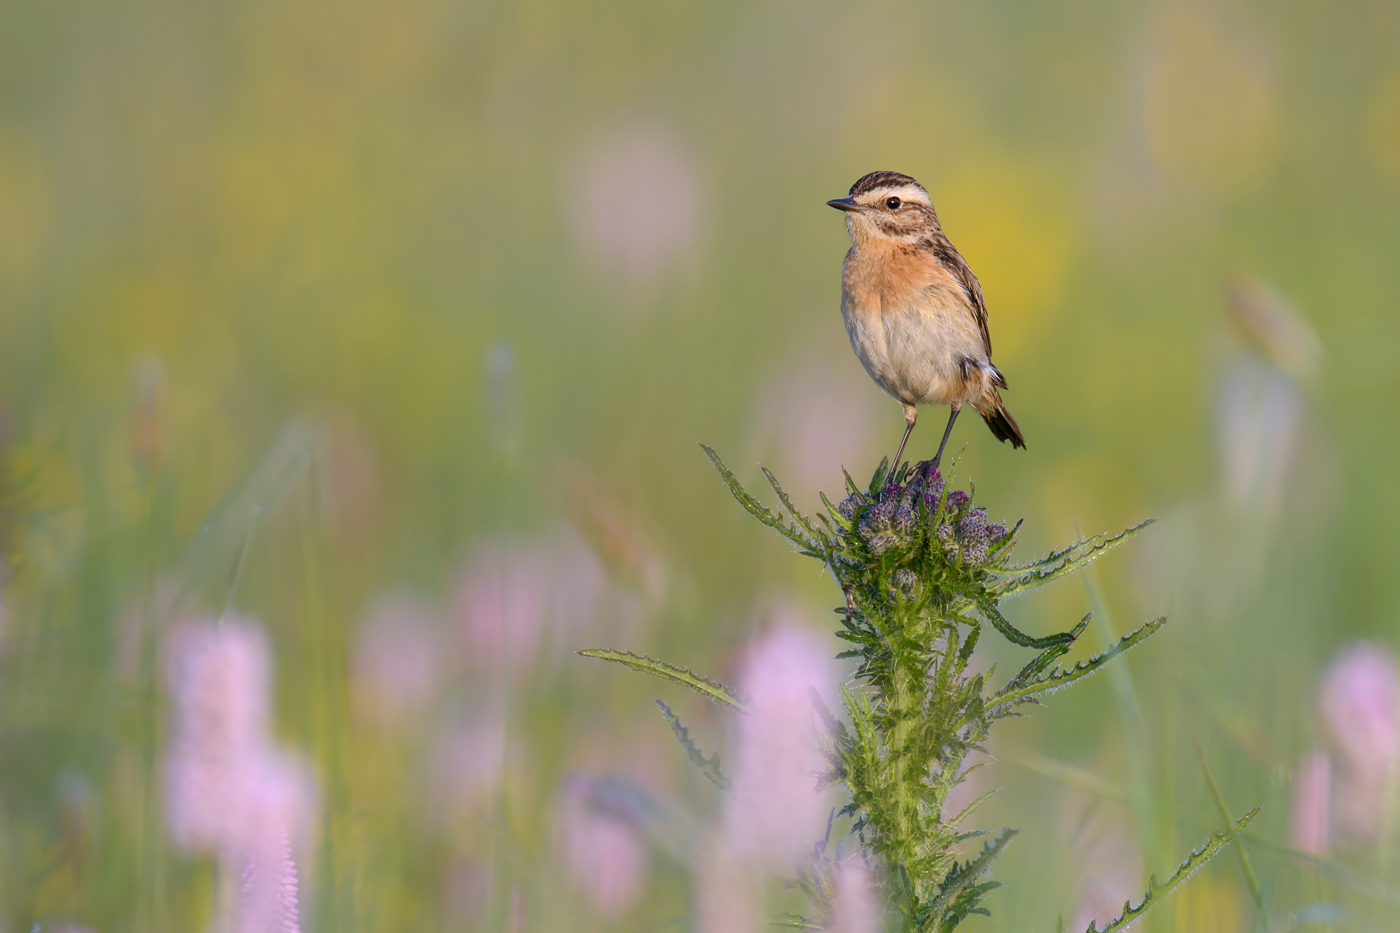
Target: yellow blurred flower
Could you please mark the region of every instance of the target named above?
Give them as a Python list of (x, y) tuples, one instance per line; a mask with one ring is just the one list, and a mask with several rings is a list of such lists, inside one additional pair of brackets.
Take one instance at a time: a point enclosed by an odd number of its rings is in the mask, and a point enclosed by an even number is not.
[(1248, 929), (1245, 907), (1239, 888), (1229, 881), (1211, 876), (1202, 876), (1192, 880), (1181, 888), (1176, 898), (1174, 930), (1178, 933), (1240, 933)]
[(1251, 30), (1228, 22), (1202, 8), (1181, 6), (1164, 11), (1152, 25), (1152, 34), (1144, 60), (1143, 114), (1147, 146), (1154, 160), (1165, 173), (1217, 189), (1233, 189), (1258, 178), (1269, 168), (1278, 149), (1280, 121), (1278, 88), (1271, 57), (1261, 38)]
[(1366, 131), (1366, 140), (1368, 152), (1377, 165), (1393, 182), (1400, 184), (1400, 69), (1396, 69), (1378, 88), (1368, 108)]
[(999, 363), (1014, 362), (1022, 347), (1031, 347), (1052, 321), (1081, 242), (1082, 223), (1077, 203), (1064, 176), (1023, 161), (989, 155), (972, 161), (945, 179), (932, 179), (928, 186), (947, 234), (967, 259), (982, 283), (993, 324), (995, 358)]
[(41, 156), (36, 146), (20, 136), (0, 136), (0, 278), (15, 276), (24, 272), (31, 266), (46, 232), (49, 210), (47, 185)]

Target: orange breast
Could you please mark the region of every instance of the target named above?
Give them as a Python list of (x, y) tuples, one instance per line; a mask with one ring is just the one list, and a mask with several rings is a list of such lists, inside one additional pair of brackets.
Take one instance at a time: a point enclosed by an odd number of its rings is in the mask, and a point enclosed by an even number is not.
[(846, 265), (844, 279), (846, 289), (852, 300), (853, 310), (863, 315), (882, 315), (906, 308), (914, 301), (922, 290), (944, 278), (951, 278), (930, 254), (920, 249), (907, 249), (895, 244), (871, 243), (853, 251)]

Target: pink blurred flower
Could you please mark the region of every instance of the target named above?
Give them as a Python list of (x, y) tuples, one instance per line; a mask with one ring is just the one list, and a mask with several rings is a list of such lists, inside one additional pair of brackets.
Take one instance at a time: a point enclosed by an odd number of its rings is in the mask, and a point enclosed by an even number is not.
[(498, 674), (507, 648), (511, 670), (517, 673), (531, 666), (543, 645), (565, 643), (591, 622), (603, 589), (603, 573), (599, 561), (576, 536), (564, 535), (551, 542), (519, 545), (500, 542), (482, 546), (468, 559), (454, 589), (450, 613), (470, 666), (484, 673)]
[(291, 843), (284, 828), (275, 840), (250, 853), (247, 857), (234, 928), (237, 933), (300, 933), (297, 896), (298, 886), (297, 871), (291, 852)]
[(1290, 805), (1289, 824), (1290, 845), (1299, 851), (1318, 856), (1325, 856), (1329, 850), (1331, 778), (1331, 763), (1325, 751), (1316, 748), (1294, 775)]
[(1392, 795), (1400, 759), (1400, 677), (1393, 654), (1373, 644), (1361, 642), (1339, 651), (1323, 674), (1319, 700), (1319, 710), (1338, 760), (1336, 814), (1341, 829), (1360, 839), (1373, 839), (1390, 814)]
[(857, 472), (874, 439), (872, 426), (879, 424), (879, 410), (871, 410), (874, 394), (870, 393), (858, 368), (836, 365), (820, 355), (804, 361), (769, 388), (759, 408), (753, 431), (760, 458), (771, 464), (788, 489), (807, 490), (821, 487), (833, 492), (842, 488), (841, 464)]
[(726, 851), (723, 837), (711, 839), (702, 852), (697, 874), (696, 929), (699, 933), (761, 933), (769, 927), (764, 911), (762, 883), (764, 877)]
[[(1125, 815), (1120, 818), (1113, 809), (1100, 808), (1090, 820), (1081, 821), (1071, 840), (1070, 863), (1075, 866), (1078, 893), (1075, 917), (1068, 930), (1086, 930), (1091, 922), (1105, 923), (1121, 913), (1124, 903), (1141, 897), (1145, 888), (1140, 852), (1127, 826)], [(1077, 818), (1068, 807), (1062, 813), (1068, 820)]]
[(385, 726), (399, 726), (418, 718), (428, 709), (436, 693), (442, 676), (441, 643), (437, 619), (428, 607), (411, 595), (392, 594), (375, 601), (357, 634), (353, 666), (353, 690), (356, 703), (361, 713)]
[(165, 763), (165, 811), (167, 828), (176, 846), (192, 854), (215, 854), (232, 865), (241, 866), (249, 858), (268, 851), (287, 832), (300, 841), (309, 837), (314, 817), (314, 785), (307, 766), (274, 744), (269, 732), (270, 650), (264, 631), (255, 623), (231, 617), (223, 625), (210, 621), (177, 625), (168, 638), (169, 682), (174, 711), (173, 735)]
[(808, 848), (823, 837), (831, 805), (828, 795), (817, 790), (818, 776), (825, 768), (811, 692), (813, 688), (829, 702), (832, 694), (833, 671), (829, 653), (820, 638), (780, 622), (750, 646), (743, 661), (740, 680), (751, 696), (754, 714), (738, 718), (733, 745), (733, 791), (726, 797), (721, 829), (727, 847), (734, 855), (777, 872), (788, 872)]
[(671, 133), (656, 125), (638, 124), (605, 130), (596, 137), (581, 156), (571, 188), (573, 234), (581, 252), (604, 280), (634, 294), (649, 292), (669, 273), (685, 266), (695, 250), (702, 222), (699, 172), (689, 148)]
[(628, 809), (606, 782), (576, 777), (566, 781), (562, 795), (559, 831), (569, 879), (585, 895), (598, 913), (607, 920), (616, 920), (638, 901), (645, 886), (648, 852)]
[(444, 877), (442, 891), (444, 913), (453, 920), (463, 921), (475, 919), (488, 905), (494, 885), (493, 867), (490, 862), (468, 854), (459, 858), (450, 865)]
[(499, 786), (505, 764), (515, 750), (509, 747), (499, 716), (484, 714), (467, 721), (453, 724), (439, 737), (432, 754), (432, 773), (437, 803), (448, 810), (462, 814), (473, 814), (488, 808)]
[(834, 933), (879, 933), (882, 913), (872, 877), (865, 863), (856, 857), (840, 863), (836, 871), (834, 900), (831, 921), (826, 929)]

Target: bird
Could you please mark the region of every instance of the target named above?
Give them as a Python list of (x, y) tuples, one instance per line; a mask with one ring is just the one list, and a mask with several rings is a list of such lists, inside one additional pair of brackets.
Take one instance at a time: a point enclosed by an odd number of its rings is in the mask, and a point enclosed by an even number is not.
[(1024, 449), (1023, 434), (998, 393), (1009, 386), (993, 362), (987, 308), (979, 280), (944, 232), (926, 189), (910, 175), (891, 171), (875, 171), (860, 177), (845, 196), (825, 202), (844, 213), (851, 246), (843, 262), (841, 310), (849, 339), (857, 357), (878, 386), (902, 404), (906, 426), (889, 475), (894, 476), (918, 416), (917, 405), (949, 405), (950, 415), (932, 466), (936, 469), (962, 406), (968, 405), (979, 411), (996, 439)]

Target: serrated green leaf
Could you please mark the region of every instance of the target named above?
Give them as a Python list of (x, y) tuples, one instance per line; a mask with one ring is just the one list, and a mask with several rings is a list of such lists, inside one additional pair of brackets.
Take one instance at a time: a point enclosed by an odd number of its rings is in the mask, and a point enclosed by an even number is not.
[(1108, 649), (1078, 663), (1072, 668), (1065, 670), (1057, 667), (1049, 673), (1025, 683), (1018, 684), (1016, 680), (1011, 681), (990, 699), (987, 706), (988, 713), (1011, 704), (1018, 703), (1042, 693), (1057, 691), (1100, 670), (1113, 659), (1139, 644), (1160, 629), (1166, 623), (1166, 618), (1162, 617), (1147, 623), (1126, 635)]
[(585, 649), (578, 652), (582, 656), (606, 660), (621, 664), (633, 670), (649, 674), (658, 678), (683, 685), (724, 707), (746, 714), (752, 711), (737, 690), (724, 684), (667, 662), (626, 651), (606, 649)]
[(887, 479), (890, 471), (890, 465), (889, 458), (885, 456), (877, 467), (872, 477), (868, 492), (871, 497), (876, 496)]
[(995, 839), (987, 843), (980, 854), (974, 859), (960, 865), (956, 864), (945, 877), (938, 894), (931, 904), (930, 912), (934, 917), (942, 914), (966, 887), (974, 883), (983, 873), (989, 869), (990, 865), (1017, 833), (1016, 829), (1006, 828)]
[(779, 482), (769, 469), (760, 465), (761, 471), (770, 484), (781, 504), (803, 529), (815, 538), (819, 537), (819, 533), (804, 513), (799, 510), (792, 501), (788, 492)]
[(999, 598), (1008, 598), (1050, 583), (1081, 570), (1127, 541), (1156, 520), (1148, 519), (1109, 538), (1102, 534), (1087, 537), (1059, 551), (1053, 551), (1038, 560), (1028, 564), (991, 571), (994, 575), (1008, 578), (999, 588)]
[(1085, 933), (1114, 933), (1125, 928), (1151, 909), (1222, 849), (1258, 815), (1262, 808), (1257, 807), (1226, 828), (1212, 834), (1205, 843), (1192, 851), (1165, 883), (1157, 884), (1154, 877), (1150, 877), (1148, 890), (1137, 905), (1125, 904), (1123, 913), (1100, 930), (1095, 920), (1091, 922)]
[(1025, 634), (1010, 624), (1000, 612), (995, 603), (989, 599), (979, 599), (975, 602), (979, 610), (1007, 640), (1016, 645), (1044, 650), (1059, 647), (1067, 647), (1078, 637), (1071, 631), (1038, 638)]
[(854, 526), (853, 522), (845, 517), (840, 511), (838, 505), (833, 503), (825, 493), (819, 490), (818, 494), (830, 517), (830, 521), (834, 522), (844, 531), (849, 532)]
[(693, 740), (688, 729), (679, 718), (663, 700), (653, 698), (663, 716), (683, 748), (689, 760), (713, 783), (722, 790), (729, 790), (732, 782), (721, 770), (720, 756), (717, 751), (707, 759)]
[(799, 530), (748, 493), (714, 450), (706, 444), (700, 444), (735, 499), (751, 514), (791, 542), (819, 557), (817, 542), (809, 539)]

